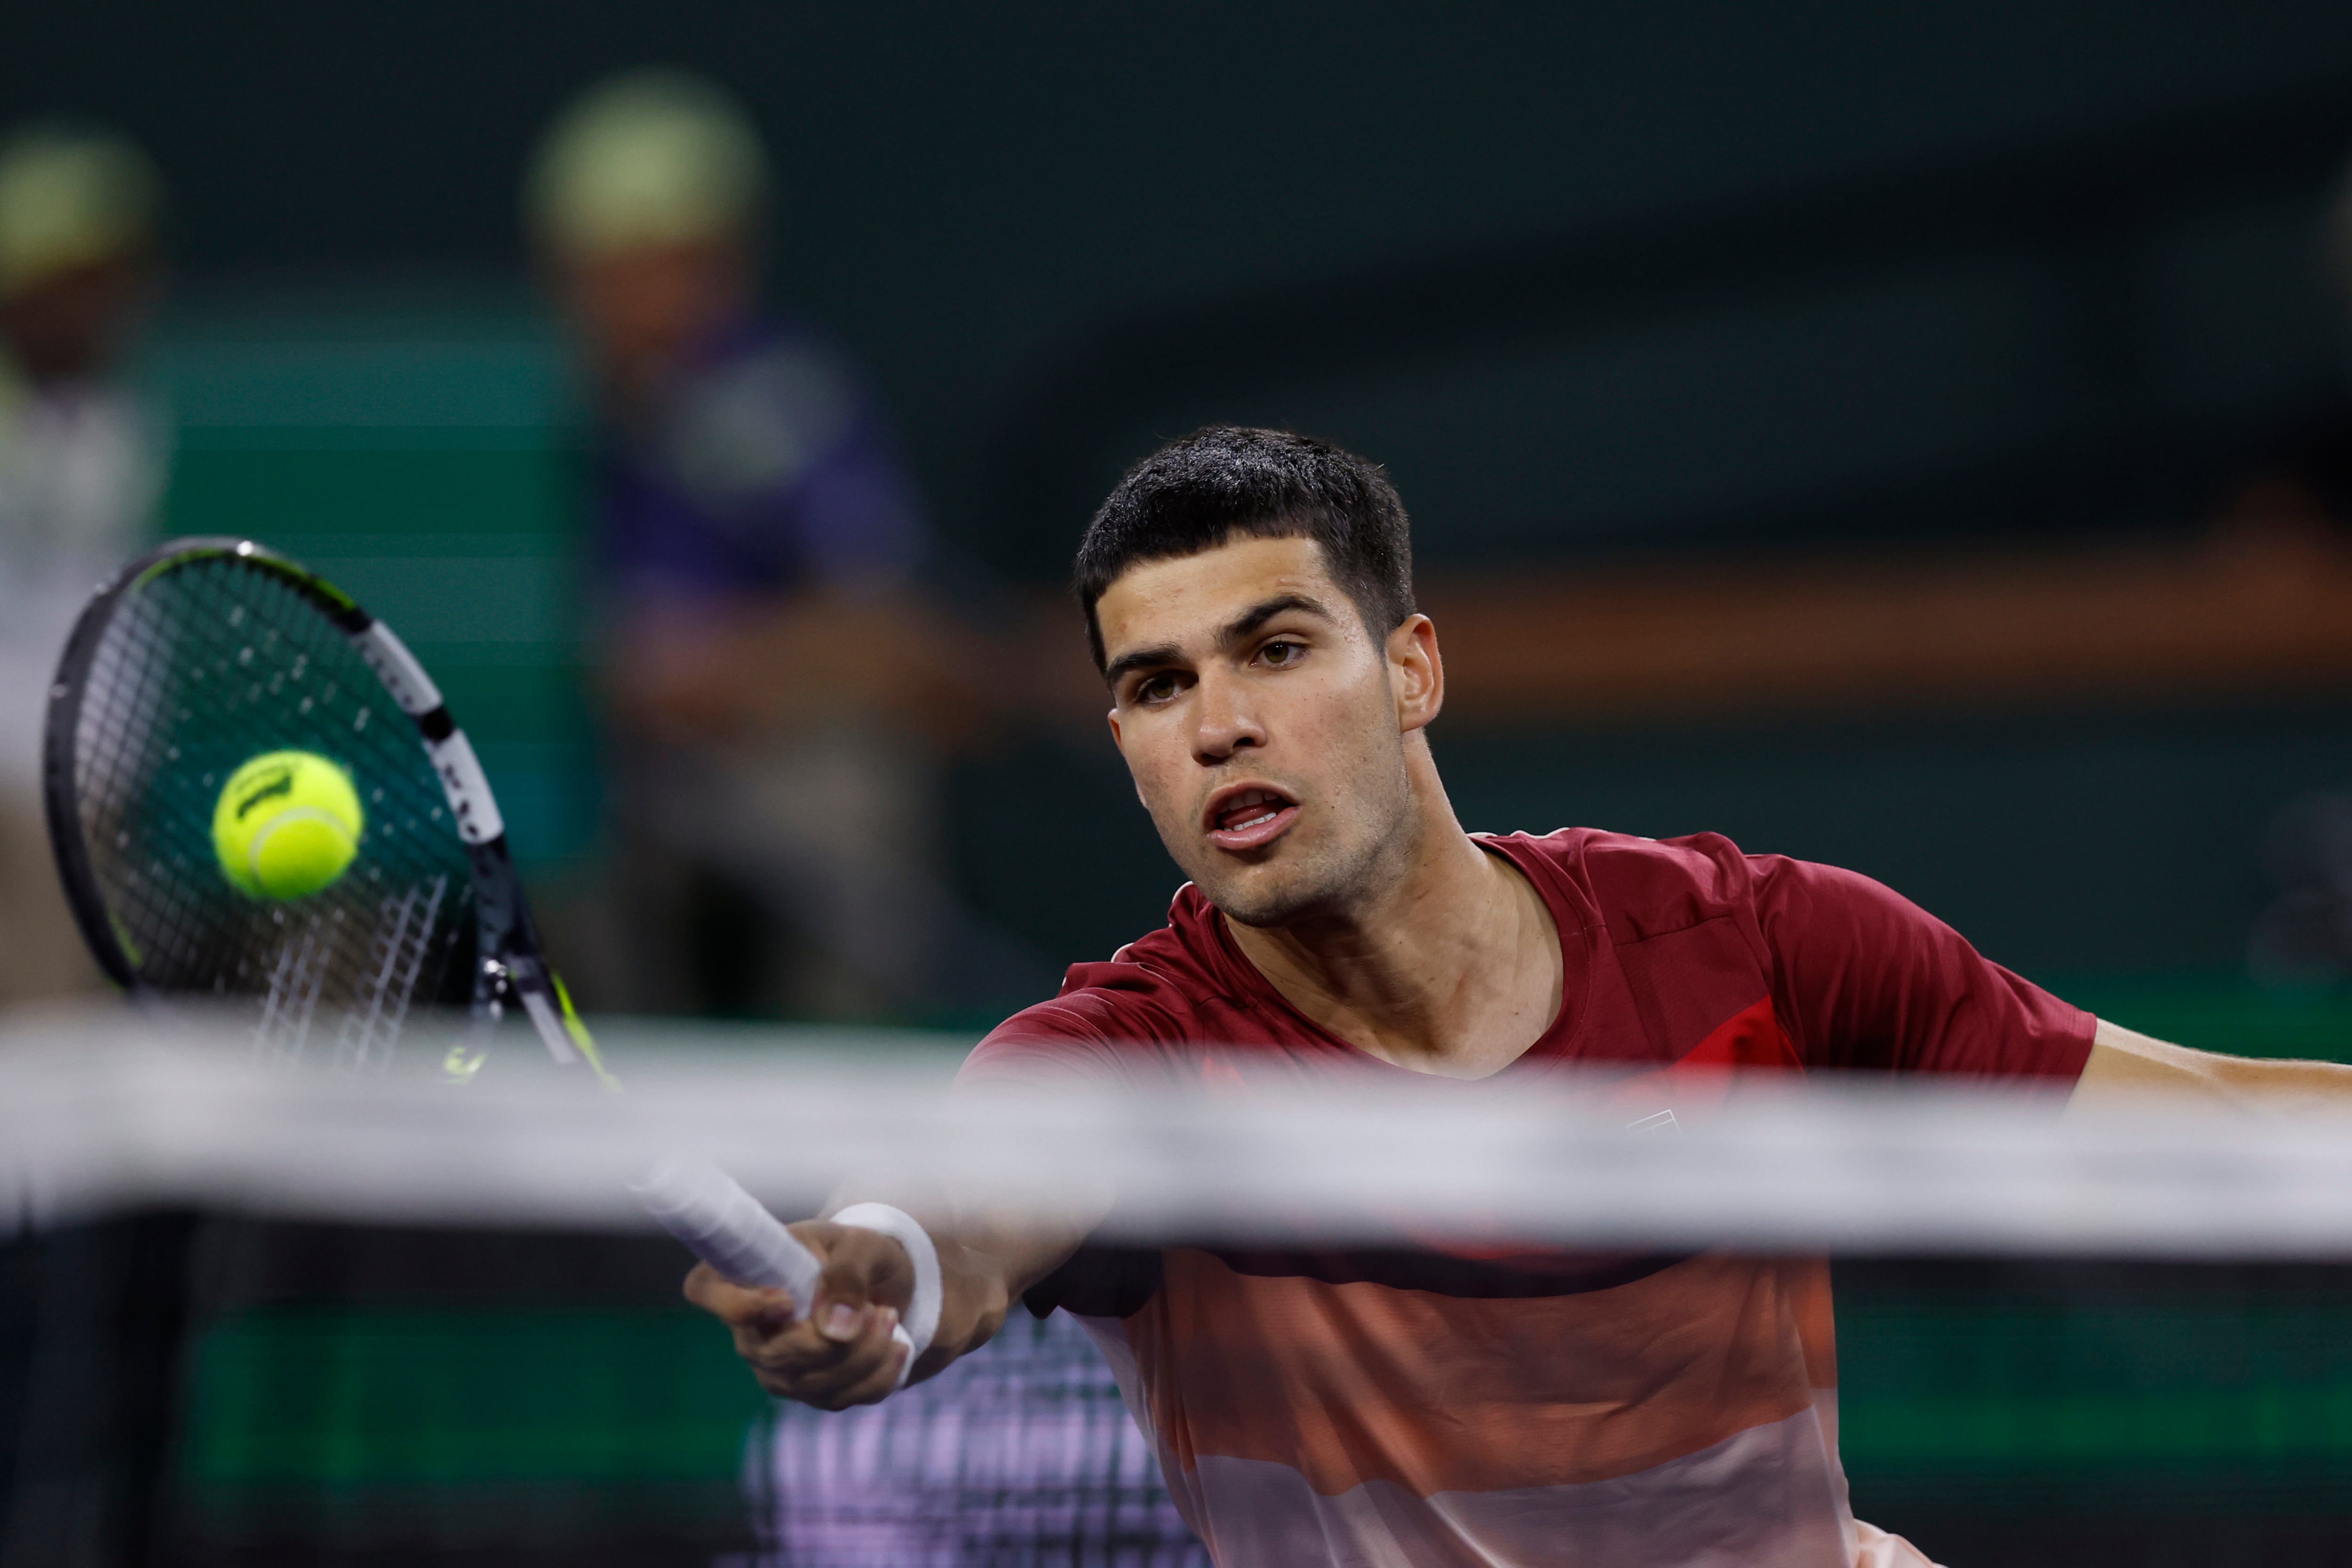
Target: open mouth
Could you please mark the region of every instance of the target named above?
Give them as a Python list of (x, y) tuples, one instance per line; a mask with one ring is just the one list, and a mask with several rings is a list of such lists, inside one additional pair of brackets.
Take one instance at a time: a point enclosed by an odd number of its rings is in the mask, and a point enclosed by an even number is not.
[(1205, 814), (1209, 840), (1226, 849), (1255, 848), (1274, 840), (1297, 818), (1298, 806), (1278, 791), (1263, 786), (1244, 786), (1213, 797)]

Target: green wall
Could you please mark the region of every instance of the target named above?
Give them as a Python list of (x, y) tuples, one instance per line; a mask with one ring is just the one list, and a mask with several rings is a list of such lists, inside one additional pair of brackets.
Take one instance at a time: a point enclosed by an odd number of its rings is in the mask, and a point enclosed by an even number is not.
[(253, 536), (321, 572), (395, 628), (426, 663), (479, 749), (526, 864), (574, 861), (593, 849), (597, 795), (582, 677), (583, 606), (574, 565), (582, 500), (559, 342), (518, 298), (466, 305), (425, 298), (372, 300), (363, 291), (317, 312), (278, 304), (256, 311), (227, 305), (170, 321), (148, 350), (141, 374), (180, 426), (163, 524), (168, 532)]

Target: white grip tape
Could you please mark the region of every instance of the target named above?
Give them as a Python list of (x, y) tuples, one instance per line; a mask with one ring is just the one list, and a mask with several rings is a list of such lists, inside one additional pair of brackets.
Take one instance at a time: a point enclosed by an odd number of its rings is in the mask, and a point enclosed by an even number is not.
[(782, 1288), (791, 1293), (795, 1319), (805, 1316), (813, 1301), (822, 1269), (818, 1258), (738, 1184), (709, 1162), (674, 1158), (660, 1160), (633, 1189), (651, 1215), (669, 1233), (716, 1270), (739, 1285)]
[(422, 666), (395, 634), (381, 622), (373, 622), (364, 630), (349, 637), (362, 658), (378, 675), (404, 712), (415, 719), (444, 705), (441, 694)]
[[(658, 1162), (633, 1189), (653, 1218), (703, 1261), (736, 1284), (784, 1289), (791, 1296), (795, 1320), (804, 1319), (814, 1302), (823, 1268), (819, 1259), (733, 1179), (706, 1161), (670, 1157)], [(835, 1223), (884, 1231), (900, 1239), (916, 1261), (918, 1283), (914, 1300), (893, 1335), (906, 1349), (898, 1376), (900, 1386), (936, 1331), (941, 1296), (936, 1250), (916, 1221), (886, 1205), (858, 1205), (852, 1208), (896, 1216), (919, 1241), (919, 1247), (895, 1226), (834, 1216)], [(928, 1301), (919, 1343), (908, 1327)]]
[(503, 836), (503, 822), (485, 773), (465, 732), (455, 730), (442, 741), (425, 743), (425, 749), (448, 801), (460, 838), (469, 845), (484, 844)]

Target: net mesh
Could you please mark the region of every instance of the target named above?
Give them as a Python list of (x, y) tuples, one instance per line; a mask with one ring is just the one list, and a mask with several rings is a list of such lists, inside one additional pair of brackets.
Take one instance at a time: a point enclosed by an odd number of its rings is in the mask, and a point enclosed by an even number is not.
[[(414, 727), (319, 605), (273, 568), (224, 553), (198, 556), (152, 574), (119, 597), (88, 668), (72, 750), (80, 822), (98, 901), (140, 982), (156, 993), (250, 999), (262, 1051), (289, 1059), (319, 1054), (345, 1066), (379, 1065), (389, 1057), (411, 1003), (465, 1000), (474, 931), (472, 888), (465, 852)], [(275, 900), (244, 895), (226, 878), (212, 840), (215, 805), (227, 779), (250, 757), (289, 748), (321, 754), (349, 771), (366, 816), (355, 859), (336, 883), (302, 900)]]
[(1207, 1568), (1209, 1558), (1168, 1497), (1157, 1457), (1129, 1415), (1098, 1349), (1071, 1317), (1058, 1311), (1042, 1320), (1017, 1310), (988, 1348), (880, 1405), (831, 1414), (784, 1403), (758, 1429), (746, 1455), (745, 1481), (752, 1519), (766, 1546), (752, 1561), (763, 1568), (1028, 1568), (1041, 1564), (1091, 1564), (1105, 1568)]

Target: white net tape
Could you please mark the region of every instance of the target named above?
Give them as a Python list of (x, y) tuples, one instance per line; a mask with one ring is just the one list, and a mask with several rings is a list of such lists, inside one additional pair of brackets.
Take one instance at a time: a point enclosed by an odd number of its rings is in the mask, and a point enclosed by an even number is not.
[(2352, 1119), (2237, 1115), (2167, 1103), (2061, 1114), (2061, 1100), (1912, 1080), (1751, 1086), (1709, 1110), (1703, 1081), (1671, 1120), (1629, 1121), (1597, 1087), (1545, 1079), (1495, 1085), (1314, 1081), (1213, 1094), (944, 1094), (953, 1055), (758, 1050), (648, 1029), (614, 1046), (623, 1093), (534, 1058), (527, 1039), (509, 1034), (476, 1081), (455, 1088), (433, 1070), (448, 1041), (414, 1028), (393, 1070), (362, 1075), (256, 1063), (250, 1038), (204, 1022), (106, 1016), (13, 1022), (0, 1032), (0, 1220), (16, 1229), (152, 1205), (373, 1223), (647, 1228), (625, 1185), (660, 1154), (681, 1150), (716, 1161), (786, 1219), (810, 1215), (862, 1172), (893, 1191), (938, 1185), (966, 1200), (1050, 1210), (1116, 1195), (1100, 1234), (1115, 1238), (1377, 1243), (1435, 1232), (1580, 1247), (1727, 1246), (1761, 1251), (2063, 1253), (2178, 1258), (2352, 1258)]

